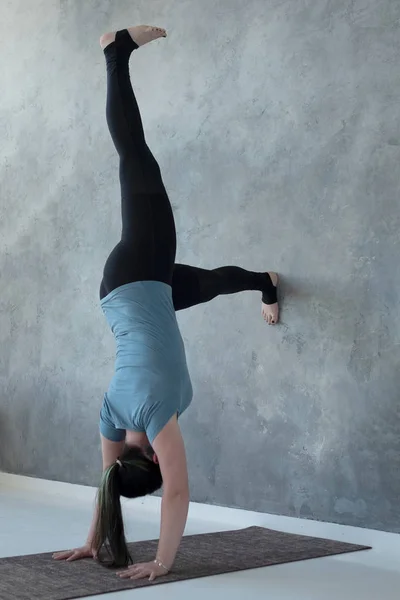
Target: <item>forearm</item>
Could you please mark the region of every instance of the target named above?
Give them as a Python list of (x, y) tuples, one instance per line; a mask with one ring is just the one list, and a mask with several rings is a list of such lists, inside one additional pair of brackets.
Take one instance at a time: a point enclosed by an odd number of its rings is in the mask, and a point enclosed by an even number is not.
[(169, 569), (171, 568), (175, 559), (184, 531), (187, 519), (189, 504), (189, 493), (181, 494), (164, 494), (162, 499), (161, 514), (161, 526), (160, 537), (157, 555), (157, 559), (161, 561), (163, 565)]

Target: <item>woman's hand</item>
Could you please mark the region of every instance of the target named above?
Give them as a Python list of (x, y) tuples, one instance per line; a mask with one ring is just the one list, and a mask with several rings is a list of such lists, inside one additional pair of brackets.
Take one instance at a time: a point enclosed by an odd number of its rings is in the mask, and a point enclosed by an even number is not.
[(150, 582), (159, 577), (167, 575), (168, 571), (164, 568), (153, 562), (148, 563), (142, 563), (136, 564), (130, 567), (125, 571), (120, 572), (116, 575), (124, 579), (130, 579), (135, 580), (142, 579), (148, 577)]
[(58, 560), (65, 560), (69, 562), (86, 558), (92, 558), (96, 559), (97, 557), (96, 551), (89, 545), (85, 545), (85, 546), (71, 550), (59, 552), (53, 554), (53, 559)]

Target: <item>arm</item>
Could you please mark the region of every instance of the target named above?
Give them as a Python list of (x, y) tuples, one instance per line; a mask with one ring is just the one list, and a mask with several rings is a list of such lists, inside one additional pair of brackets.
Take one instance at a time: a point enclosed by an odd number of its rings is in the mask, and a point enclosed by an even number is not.
[(189, 487), (185, 448), (183, 440), (176, 416), (166, 425), (153, 442), (153, 448), (157, 455), (163, 479), (163, 493), (161, 513), (161, 527), (157, 557), (169, 570), (172, 566), (183, 535), (187, 519), (189, 504)]

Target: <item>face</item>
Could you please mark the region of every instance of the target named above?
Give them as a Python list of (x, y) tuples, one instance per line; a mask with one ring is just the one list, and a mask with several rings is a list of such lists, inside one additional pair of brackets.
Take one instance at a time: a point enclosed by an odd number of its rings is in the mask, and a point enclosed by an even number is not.
[(150, 444), (148, 439), (145, 433), (138, 432), (132, 431), (126, 431), (126, 439), (125, 441), (127, 446), (133, 446), (140, 447), (147, 458), (156, 464), (158, 464), (158, 459), (153, 449)]

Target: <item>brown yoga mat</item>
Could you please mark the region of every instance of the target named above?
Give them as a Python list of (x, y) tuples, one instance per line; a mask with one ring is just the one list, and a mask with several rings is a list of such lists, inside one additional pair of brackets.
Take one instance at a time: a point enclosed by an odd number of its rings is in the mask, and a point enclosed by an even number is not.
[[(133, 581), (120, 580), (112, 570), (104, 568), (91, 559), (69, 563), (53, 561), (51, 553), (22, 556), (0, 559), (0, 600), (68, 600), (147, 586), (191, 579), (328, 556), (370, 549), (371, 548), (322, 539), (284, 533), (258, 527), (251, 527), (241, 530), (188, 536), (184, 537), (173, 570), (170, 574), (151, 583), (147, 580)], [(150, 561), (155, 555), (158, 541), (143, 541), (130, 544), (130, 549), (135, 562)]]

